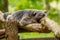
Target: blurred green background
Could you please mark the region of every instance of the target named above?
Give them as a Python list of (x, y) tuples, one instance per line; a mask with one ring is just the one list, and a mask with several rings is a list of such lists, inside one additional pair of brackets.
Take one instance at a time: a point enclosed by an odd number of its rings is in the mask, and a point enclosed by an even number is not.
[[(44, 10), (48, 10), (47, 15), (50, 19), (52, 19), (59, 24), (60, 24), (60, 0), (0, 0), (0, 10), (3, 12), (11, 12), (19, 10), (29, 9), (33, 9)], [(47, 34), (45, 33), (39, 33), (33, 32), (29, 33), (25, 32), (27, 33), (20, 33), (22, 34), (19, 33), (18, 35), (21, 35), (21, 38), (33, 38), (46, 37), (54, 37), (54, 34), (52, 32)]]

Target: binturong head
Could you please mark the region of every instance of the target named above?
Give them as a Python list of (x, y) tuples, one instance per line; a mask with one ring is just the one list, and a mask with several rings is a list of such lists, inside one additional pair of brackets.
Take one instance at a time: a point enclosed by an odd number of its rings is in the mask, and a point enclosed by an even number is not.
[(34, 14), (36, 14), (35, 17), (36, 19), (40, 19), (46, 16), (46, 12), (48, 11), (44, 10), (40, 11), (42, 10), (37, 10), (39, 11), (35, 11)]
[(43, 18), (46, 16), (47, 11), (45, 10), (34, 10), (32, 14), (34, 19), (38, 22)]

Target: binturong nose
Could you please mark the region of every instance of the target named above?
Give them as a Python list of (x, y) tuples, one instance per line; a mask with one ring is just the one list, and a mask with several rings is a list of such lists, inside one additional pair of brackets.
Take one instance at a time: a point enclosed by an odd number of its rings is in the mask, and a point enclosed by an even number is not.
[(44, 10), (42, 14), (43, 18), (46, 14), (47, 12), (47, 10)]
[(44, 17), (45, 15), (45, 13), (40, 13), (36, 16), (40, 17)]
[(43, 13), (42, 15), (44, 18), (45, 14), (45, 13)]

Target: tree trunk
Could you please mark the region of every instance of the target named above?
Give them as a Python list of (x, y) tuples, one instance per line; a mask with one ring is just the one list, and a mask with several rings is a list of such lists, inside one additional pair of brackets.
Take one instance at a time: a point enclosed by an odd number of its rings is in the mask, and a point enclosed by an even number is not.
[(0, 10), (3, 12), (8, 12), (8, 0), (0, 0)]
[(18, 33), (17, 22), (16, 21), (9, 20), (8, 22), (7, 20), (5, 26), (7, 38), (6, 40), (18, 40)]
[(46, 8), (46, 10), (50, 10), (50, 6), (48, 0), (45, 0)]
[(4, 6), (5, 8), (4, 7), (5, 12), (8, 12), (8, 0), (4, 0)]

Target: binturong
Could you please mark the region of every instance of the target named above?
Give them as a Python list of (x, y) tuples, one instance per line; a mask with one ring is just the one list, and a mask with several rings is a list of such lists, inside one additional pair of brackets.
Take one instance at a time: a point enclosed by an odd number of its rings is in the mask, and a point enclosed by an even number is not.
[(45, 10), (19, 10), (14, 12), (13, 12), (8, 16), (7, 17), (6, 21), (7, 20), (14, 20), (18, 21), (20, 26), (22, 26), (33, 23), (39, 23), (39, 20), (43, 18), (46, 14), (47, 11)]

